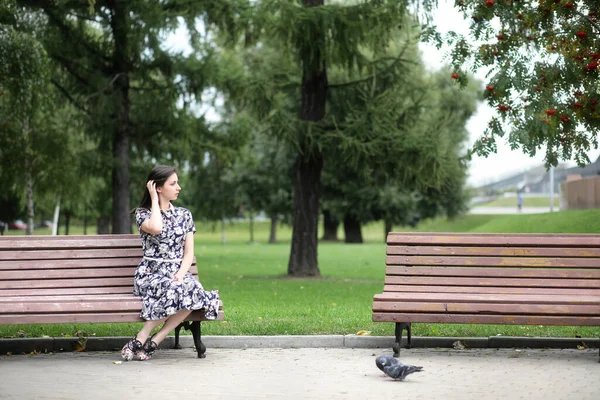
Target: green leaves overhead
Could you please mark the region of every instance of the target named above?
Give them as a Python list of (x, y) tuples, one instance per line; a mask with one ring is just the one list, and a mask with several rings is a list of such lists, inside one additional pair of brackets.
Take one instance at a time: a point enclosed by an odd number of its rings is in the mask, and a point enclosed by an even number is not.
[(329, 65), (341, 65), (350, 71), (362, 69), (369, 61), (362, 54), (363, 50), (368, 49), (376, 55), (384, 54), (387, 50), (396, 30), (407, 13), (407, 1), (365, 1), (352, 5), (334, 3), (317, 7), (303, 7), (298, 0), (267, 0), (262, 2), (260, 8), (271, 15), (265, 26), (267, 37), (278, 37), (289, 51), (297, 55), (308, 46), (310, 50), (309, 60), (313, 62), (320, 59), (318, 55), (323, 55)]
[(473, 150), (484, 156), (495, 149), (497, 138), (506, 138), (513, 149), (521, 148), (526, 154), (532, 155), (544, 150), (546, 165), (556, 165), (559, 159), (574, 159), (581, 165), (588, 163), (587, 152), (598, 147), (598, 133), (600, 129), (600, 89), (599, 85), (600, 39), (600, 13), (597, 0), (562, 0), (486, 1), (464, 0), (455, 2), (465, 17), (471, 19), (471, 41), (457, 34), (448, 35), (447, 41), (453, 46), (452, 55), (455, 68), (489, 68), (489, 76), (484, 93), (489, 105), (498, 111)]

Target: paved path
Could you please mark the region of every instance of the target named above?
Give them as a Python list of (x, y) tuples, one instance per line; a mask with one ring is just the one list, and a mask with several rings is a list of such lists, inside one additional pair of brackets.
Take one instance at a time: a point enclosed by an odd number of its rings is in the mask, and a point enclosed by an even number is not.
[[(524, 206), (521, 212), (519, 212), (516, 207), (487, 207), (484, 206), (480, 207), (474, 207), (470, 208), (469, 213), (472, 214), (485, 214), (489, 215), (502, 214), (528, 214), (547, 213), (551, 212), (550, 207), (530, 207)], [(554, 207), (553, 212), (559, 212), (559, 207)]]
[(150, 362), (118, 362), (121, 356), (115, 352), (65, 353), (16, 356), (0, 356), (0, 399), (170, 399), (177, 395), (191, 395), (195, 398), (226, 399), (425, 399), (430, 400), (541, 399), (600, 400), (600, 367), (597, 350), (550, 350), (478, 349), (474, 350), (428, 349), (402, 350), (402, 362), (424, 366), (424, 372), (410, 375), (405, 382), (394, 381), (383, 375), (374, 365), (375, 356), (389, 351), (373, 349), (334, 349), (318, 348), (284, 349), (267, 348), (235, 349), (209, 349), (205, 359), (196, 359), (193, 349), (159, 350)]

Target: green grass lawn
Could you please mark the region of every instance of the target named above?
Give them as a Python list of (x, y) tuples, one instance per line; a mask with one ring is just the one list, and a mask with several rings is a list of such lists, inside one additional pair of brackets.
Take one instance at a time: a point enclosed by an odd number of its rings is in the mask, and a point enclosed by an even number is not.
[[(371, 318), (371, 306), (373, 295), (382, 291), (385, 271), (383, 228), (381, 224), (371, 224), (363, 229), (365, 244), (319, 243), (319, 264), (322, 277), (309, 279), (291, 278), (286, 277), (291, 231), (286, 225), (279, 228), (279, 244), (267, 244), (269, 223), (255, 223), (255, 243), (249, 243), (248, 223), (228, 225), (226, 231), (226, 244), (221, 244), (221, 233), (211, 225), (198, 223), (195, 244), (201, 280), (206, 289), (219, 289), (224, 303), (225, 321), (203, 323), (203, 335), (268, 335), (353, 334), (360, 330), (372, 331), (372, 335), (394, 335), (394, 323), (372, 323)], [(440, 219), (419, 224), (418, 231), (481, 232), (557, 232), (600, 233), (600, 209), (539, 214), (503, 215), (499, 216), (469, 215), (450, 221)], [(600, 337), (600, 328), (527, 326), (422, 324), (414, 324), (413, 334), (420, 336), (490, 336), (499, 334), (508, 336)], [(134, 335), (141, 324), (109, 324), (0, 326), (0, 337), (72, 335), (79, 330), (98, 336)]]
[[(487, 203), (478, 204), (474, 207), (510, 207), (517, 208), (517, 196), (512, 197), (500, 197)], [(523, 207), (549, 207), (550, 202), (549, 197), (543, 196), (538, 197), (523, 197)], [(556, 194), (553, 199), (553, 203), (554, 207), (559, 207), (559, 199)]]

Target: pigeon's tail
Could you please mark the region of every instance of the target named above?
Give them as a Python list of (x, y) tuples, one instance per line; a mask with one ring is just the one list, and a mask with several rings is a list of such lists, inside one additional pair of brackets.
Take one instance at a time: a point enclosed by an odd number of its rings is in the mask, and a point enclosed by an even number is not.
[(415, 372), (419, 372), (423, 371), (423, 367), (421, 366), (415, 366), (409, 365), (411, 366), (407, 366), (407, 374), (413, 373)]

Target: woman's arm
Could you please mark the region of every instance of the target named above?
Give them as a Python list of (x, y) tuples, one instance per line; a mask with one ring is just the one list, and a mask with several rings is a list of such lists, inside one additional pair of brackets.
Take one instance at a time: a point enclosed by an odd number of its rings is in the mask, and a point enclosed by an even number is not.
[(155, 235), (160, 234), (162, 230), (162, 217), (160, 208), (159, 204), (158, 195), (156, 191), (156, 185), (154, 181), (147, 182), (147, 187), (150, 194), (151, 200), (151, 217), (143, 222), (140, 229), (150, 234)]
[(177, 281), (182, 281), (184, 276), (189, 270), (193, 261), (194, 253), (194, 236), (193, 232), (188, 232), (185, 239), (184, 246), (184, 255), (181, 264), (180, 268), (176, 274), (173, 279)]

